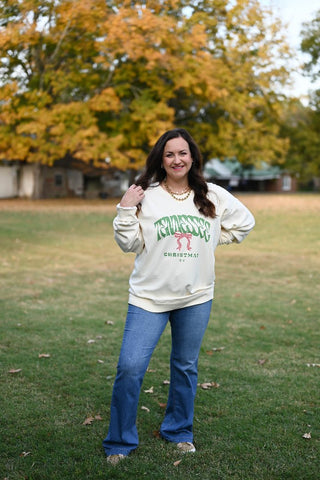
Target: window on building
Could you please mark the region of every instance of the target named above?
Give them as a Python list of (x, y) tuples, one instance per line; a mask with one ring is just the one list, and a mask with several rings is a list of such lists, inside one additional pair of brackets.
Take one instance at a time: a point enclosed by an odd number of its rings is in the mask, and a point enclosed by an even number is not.
[(62, 174), (58, 173), (56, 174), (55, 175), (55, 186), (59, 186), (58, 187), (63, 185), (63, 178)]

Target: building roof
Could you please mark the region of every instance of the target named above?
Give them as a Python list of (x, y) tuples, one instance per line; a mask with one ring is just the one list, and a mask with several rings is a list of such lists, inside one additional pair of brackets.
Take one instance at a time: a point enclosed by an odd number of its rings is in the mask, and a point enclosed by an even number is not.
[(281, 171), (280, 167), (269, 165), (265, 162), (261, 162), (260, 167), (250, 166), (243, 166), (239, 161), (231, 159), (227, 159), (224, 161), (214, 158), (207, 162), (204, 167), (204, 175), (206, 179), (213, 178), (223, 180), (240, 179), (261, 181), (279, 178)]

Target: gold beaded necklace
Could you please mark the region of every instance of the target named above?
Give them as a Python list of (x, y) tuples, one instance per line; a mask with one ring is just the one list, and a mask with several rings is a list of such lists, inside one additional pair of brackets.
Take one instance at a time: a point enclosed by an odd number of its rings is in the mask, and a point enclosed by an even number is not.
[[(164, 181), (164, 185), (169, 194), (176, 200), (179, 201), (183, 201), (187, 199), (190, 195), (191, 191), (191, 189), (189, 186), (181, 192), (173, 192), (169, 187), (167, 184), (166, 179)], [(181, 197), (181, 195), (185, 195), (183, 194), (187, 194), (183, 197)]]

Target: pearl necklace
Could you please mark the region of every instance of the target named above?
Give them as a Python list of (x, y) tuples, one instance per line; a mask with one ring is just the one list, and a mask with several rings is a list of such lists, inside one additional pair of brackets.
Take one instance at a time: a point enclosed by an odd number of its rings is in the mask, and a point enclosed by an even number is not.
[[(164, 180), (164, 185), (169, 194), (176, 200), (179, 201), (183, 201), (187, 199), (190, 196), (191, 190), (189, 186), (184, 190), (181, 192), (173, 192), (169, 187), (167, 184), (166, 180)], [(183, 197), (181, 197), (181, 195), (185, 195), (183, 194), (187, 194)]]

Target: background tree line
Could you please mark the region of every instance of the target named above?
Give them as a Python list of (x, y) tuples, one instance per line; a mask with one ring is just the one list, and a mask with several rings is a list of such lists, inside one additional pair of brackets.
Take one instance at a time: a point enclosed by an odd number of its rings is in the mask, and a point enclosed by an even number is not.
[[(236, 157), (244, 164), (259, 164), (262, 160), (274, 164), (282, 163), (306, 177), (320, 174), (319, 124), (320, 110), (320, 94), (316, 91), (309, 107), (304, 107), (298, 99), (288, 98), (286, 94), (291, 72), (289, 62), (292, 53), (287, 44), (283, 27), (269, 9), (261, 6), (258, 0), (154, 0), (137, 2), (113, 0), (2, 0), (0, 6), (0, 159), (42, 163), (51, 165), (58, 159), (86, 162), (101, 168), (137, 169), (144, 164), (146, 154), (155, 140), (164, 130), (176, 126), (187, 127), (199, 143), (205, 158), (220, 157)], [(305, 72), (319, 78), (320, 34), (319, 13), (314, 21), (304, 27), (302, 49), (312, 57)]]

